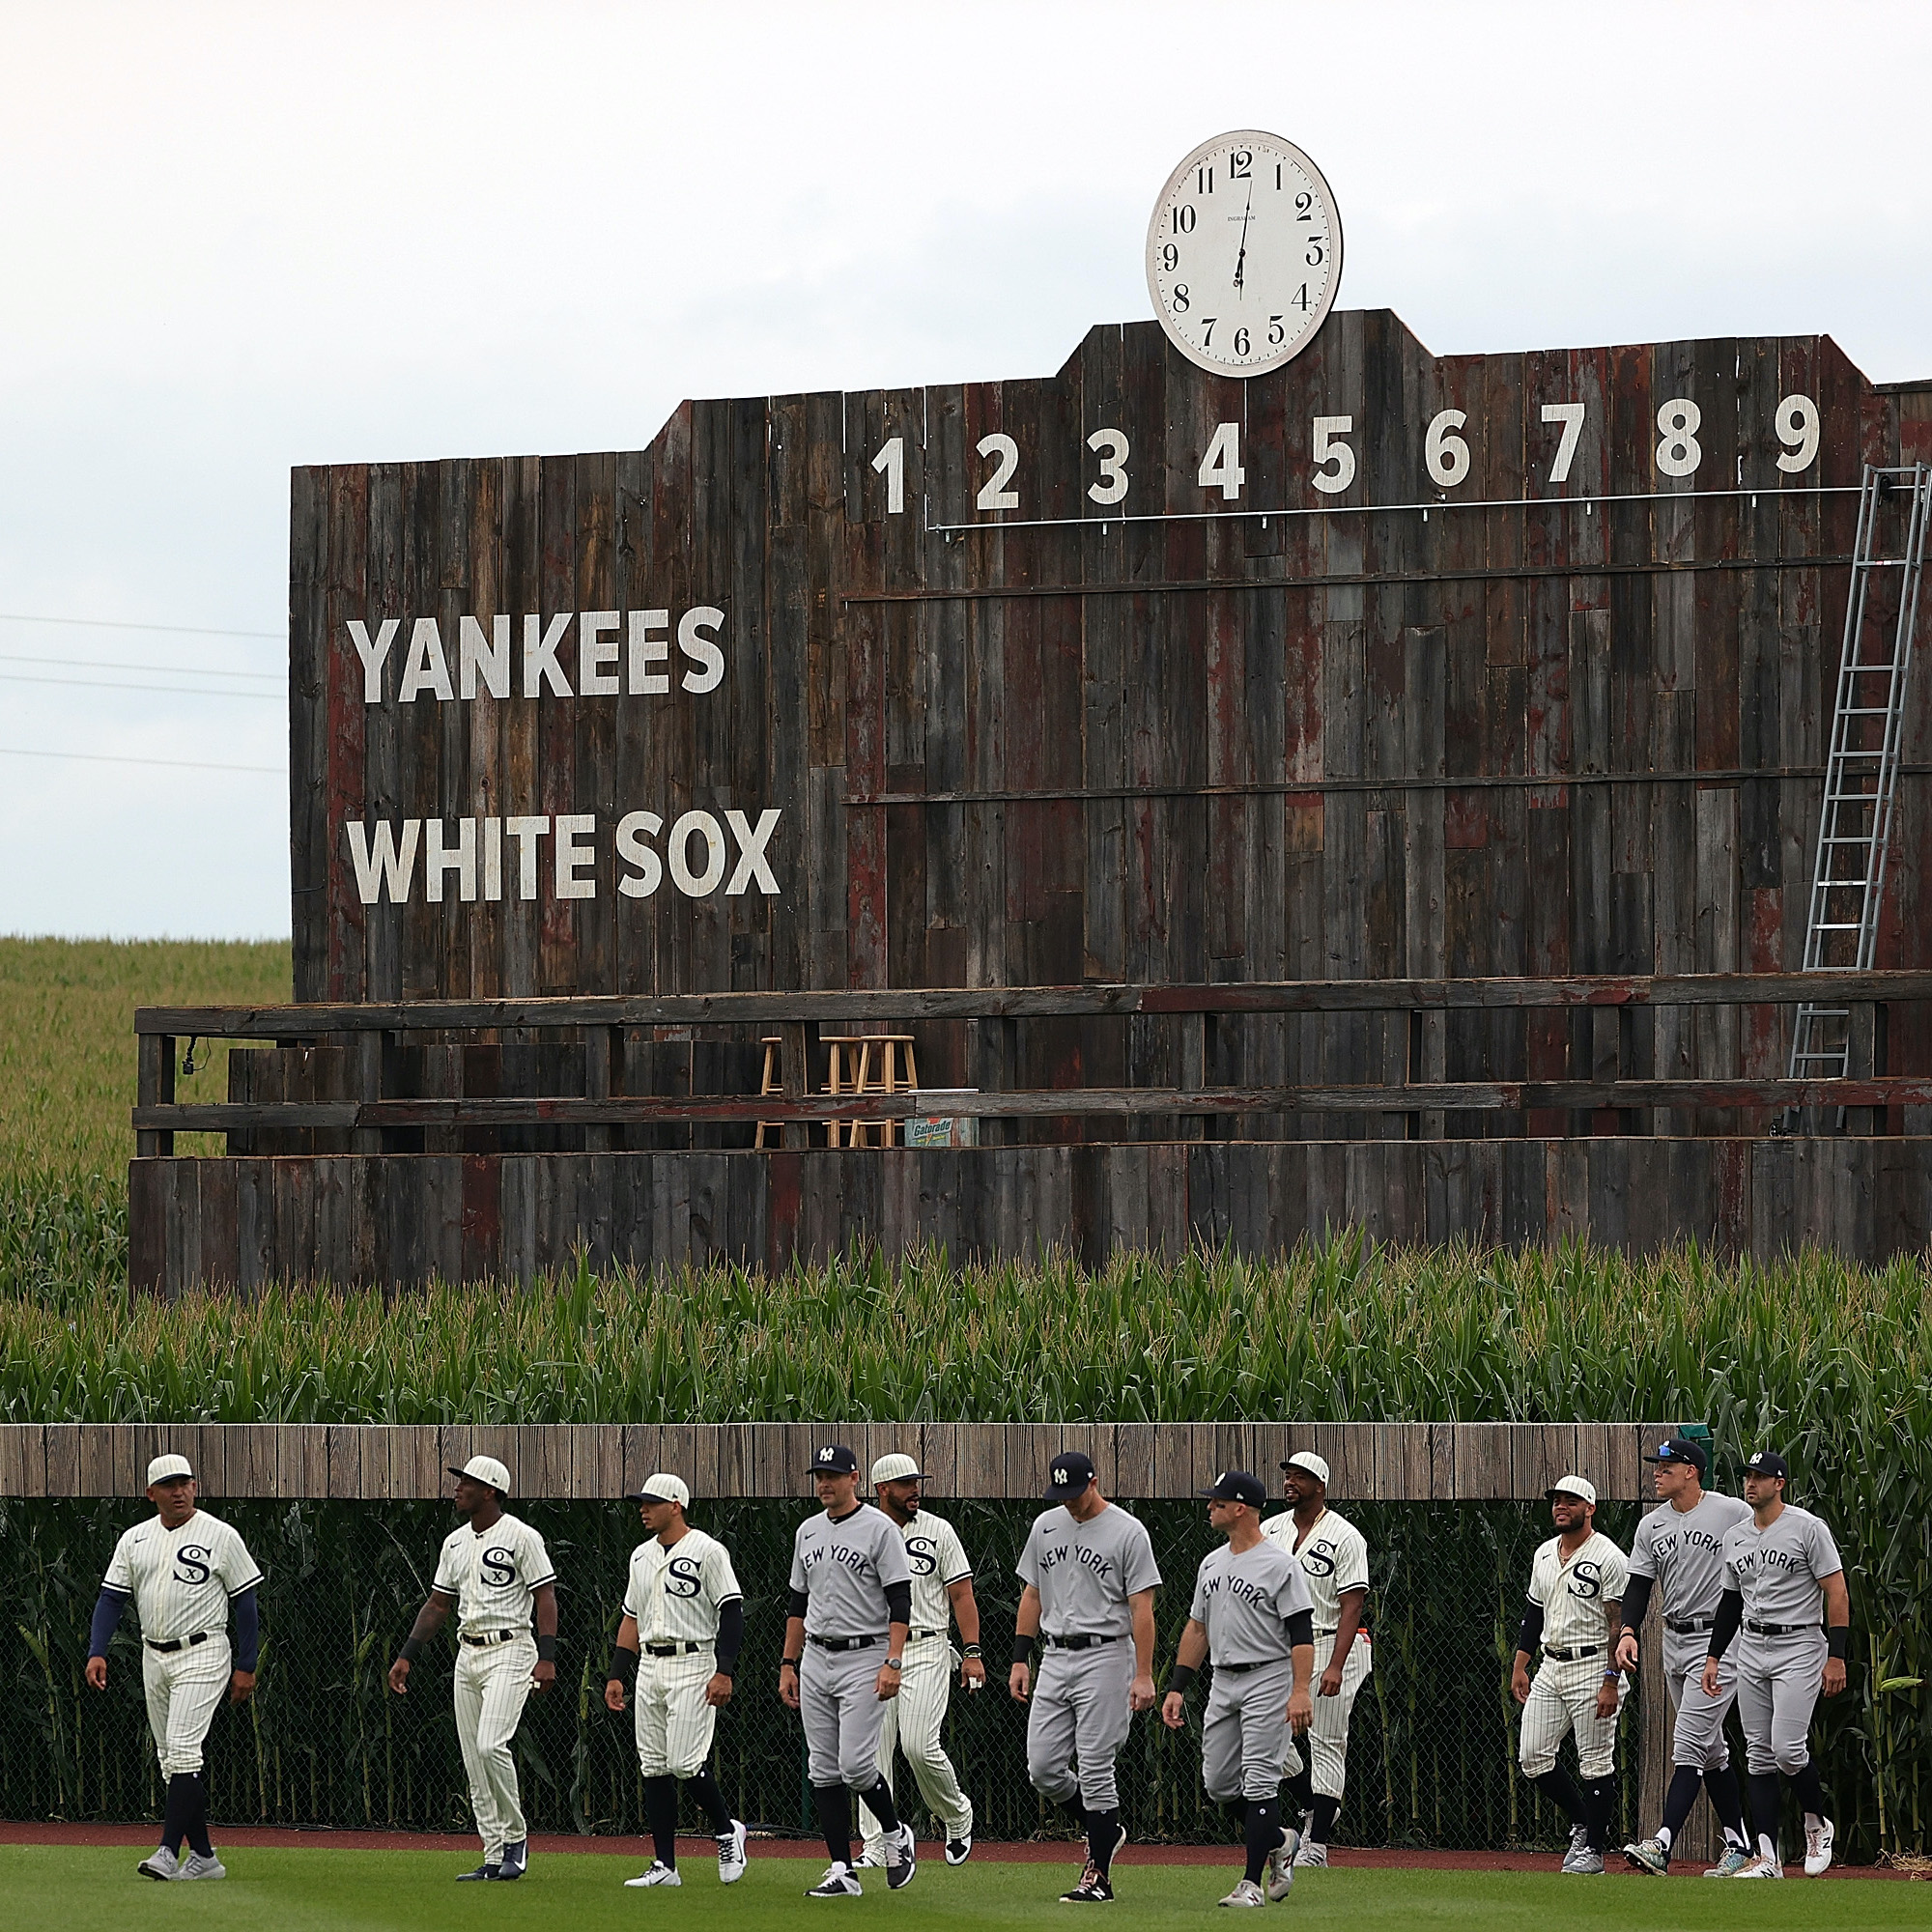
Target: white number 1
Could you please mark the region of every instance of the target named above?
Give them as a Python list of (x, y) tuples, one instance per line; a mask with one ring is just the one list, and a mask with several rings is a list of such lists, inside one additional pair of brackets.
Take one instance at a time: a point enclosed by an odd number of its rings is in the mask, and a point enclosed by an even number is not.
[(1548, 480), (1559, 484), (1567, 481), (1585, 418), (1585, 405), (1581, 401), (1543, 405), (1540, 418), (1544, 424), (1559, 423), (1563, 425), (1555, 458)]
[(902, 436), (893, 438), (885, 443), (871, 463), (873, 471), (882, 472), (887, 476), (887, 514), (894, 515), (904, 513), (904, 440)]

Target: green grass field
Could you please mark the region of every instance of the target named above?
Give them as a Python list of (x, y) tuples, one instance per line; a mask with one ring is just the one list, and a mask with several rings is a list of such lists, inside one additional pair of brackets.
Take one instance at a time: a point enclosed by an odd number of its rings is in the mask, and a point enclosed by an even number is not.
[[(75, 1932), (120, 1932), (130, 1920), (153, 1928), (281, 1928), (281, 1932), (440, 1932), (451, 1925), (586, 1931), (660, 1924), (732, 1932), (790, 1932), (803, 1917), (951, 1928), (1062, 1926), (1070, 1913), (1056, 1902), (1072, 1866), (982, 1862), (958, 1870), (924, 1864), (911, 1889), (895, 1896), (870, 1872), (864, 1899), (820, 1903), (801, 1896), (819, 1869), (800, 1859), (754, 1860), (745, 1881), (725, 1891), (699, 1861), (677, 1891), (624, 1889), (637, 1861), (602, 1853), (541, 1858), (518, 1886), (454, 1889), (462, 1861), (444, 1852), (235, 1851), (223, 1884), (164, 1888), (136, 1877), (137, 1850), (0, 1846), (0, 1924)], [(1634, 1877), (1589, 1881), (1510, 1873), (1338, 1870), (1303, 1874), (1286, 1904), (1268, 1908), (1271, 1920), (1369, 1932), (1420, 1925), (1530, 1932), (1596, 1926), (1629, 1932), (1669, 1928), (1846, 1928), (1926, 1924), (1932, 1896), (1914, 1885), (1866, 1881), (1741, 1888), (1689, 1878), (1662, 1886)], [(1124, 1929), (1218, 1920), (1216, 1902), (1237, 1872), (1231, 1868), (1126, 1864), (1118, 1871), (1118, 1898), (1105, 1922)]]

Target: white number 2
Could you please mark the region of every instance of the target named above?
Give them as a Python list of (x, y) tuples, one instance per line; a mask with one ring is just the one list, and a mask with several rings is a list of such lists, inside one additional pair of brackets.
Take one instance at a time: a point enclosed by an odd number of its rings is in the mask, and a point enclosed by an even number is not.
[[(1352, 416), (1318, 416), (1313, 419), (1312, 460), (1315, 466), (1311, 478), (1315, 488), (1325, 494), (1340, 494), (1350, 487), (1356, 472), (1356, 458), (1351, 446), (1339, 439), (1352, 430)], [(1331, 472), (1324, 468), (1330, 462), (1336, 466)]]
[(1657, 469), (1665, 475), (1678, 478), (1692, 475), (1700, 464), (1702, 451), (1695, 433), (1701, 425), (1701, 410), (1693, 400), (1679, 398), (1664, 402), (1659, 409), (1656, 419), (1660, 437), (1656, 457)]
[(1550, 483), (1561, 484), (1568, 479), (1585, 418), (1585, 403), (1577, 402), (1544, 404), (1541, 410), (1541, 421), (1545, 424), (1560, 423), (1562, 427), (1556, 454), (1548, 478)]
[(1004, 433), (994, 431), (979, 440), (977, 450), (981, 457), (996, 456), (997, 462), (993, 473), (980, 491), (976, 499), (977, 507), (982, 510), (1017, 509), (1020, 500), (1018, 492), (1007, 488), (1018, 466), (1019, 448), (1013, 438)]
[(884, 444), (870, 465), (874, 471), (884, 473), (887, 479), (887, 514), (893, 515), (902, 514), (904, 509), (904, 440), (902, 436), (893, 438)]
[(1127, 493), (1129, 479), (1125, 466), (1129, 451), (1128, 438), (1117, 429), (1103, 428), (1095, 431), (1088, 440), (1088, 447), (1100, 456), (1100, 480), (1089, 486), (1087, 494), (1097, 504), (1112, 504), (1122, 501)]
[(1219, 486), (1223, 498), (1237, 498), (1245, 479), (1245, 469), (1239, 463), (1238, 423), (1225, 422), (1218, 425), (1198, 469), (1198, 484), (1205, 489)]
[(1817, 405), (1812, 399), (1802, 394), (1791, 394), (1782, 399), (1776, 412), (1775, 420), (1778, 439), (1788, 447), (1776, 457), (1776, 466), (1781, 472), (1796, 474), (1808, 468), (1817, 455), (1820, 438), (1820, 418)]
[(1432, 476), (1438, 487), (1446, 489), (1459, 484), (1466, 478), (1470, 466), (1470, 452), (1466, 441), (1455, 433), (1468, 421), (1465, 412), (1451, 409), (1441, 412), (1431, 421), (1425, 440), (1425, 461)]

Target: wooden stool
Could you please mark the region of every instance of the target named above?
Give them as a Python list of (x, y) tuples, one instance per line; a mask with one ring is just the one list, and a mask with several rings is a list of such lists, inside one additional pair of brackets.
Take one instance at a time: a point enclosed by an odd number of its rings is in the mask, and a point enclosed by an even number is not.
[[(781, 1094), (781, 1037), (763, 1037), (760, 1042), (764, 1048), (760, 1091), (760, 1097)], [(755, 1125), (753, 1150), (764, 1150), (768, 1145), (766, 1137), (768, 1132), (777, 1137), (773, 1144), (782, 1147), (782, 1124), (759, 1121)]]
[[(913, 1037), (905, 1034), (875, 1034), (826, 1040), (831, 1052), (828, 1093), (895, 1094), (916, 1088), (919, 1084)], [(851, 1122), (845, 1145), (849, 1148), (895, 1145), (896, 1122), (889, 1118), (873, 1122)], [(857, 1068), (850, 1066), (850, 1052), (857, 1048)], [(874, 1143), (868, 1137), (875, 1129), (880, 1138)], [(835, 1125), (833, 1145), (838, 1145)]]

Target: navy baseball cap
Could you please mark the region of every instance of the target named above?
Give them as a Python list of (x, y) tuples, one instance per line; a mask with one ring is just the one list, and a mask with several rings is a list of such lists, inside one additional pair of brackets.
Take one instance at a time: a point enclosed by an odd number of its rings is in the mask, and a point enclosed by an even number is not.
[(1066, 1452), (1055, 1457), (1050, 1471), (1050, 1483), (1044, 1493), (1048, 1502), (1065, 1502), (1082, 1494), (1096, 1476), (1092, 1459), (1082, 1452)]
[(1746, 1464), (1747, 1474), (1789, 1479), (1789, 1469), (1785, 1459), (1776, 1451), (1761, 1450), (1752, 1454)]
[(1641, 1460), (1655, 1463), (1688, 1463), (1695, 1467), (1701, 1475), (1708, 1467), (1708, 1458), (1702, 1446), (1693, 1440), (1682, 1437), (1673, 1437), (1661, 1443), (1655, 1453), (1645, 1454)]
[(1196, 1494), (1212, 1499), (1246, 1504), (1260, 1510), (1267, 1501), (1267, 1492), (1259, 1478), (1245, 1471), (1231, 1471), (1220, 1474), (1211, 1488), (1197, 1491)]
[(826, 1445), (815, 1451), (809, 1464), (812, 1473), (856, 1474), (859, 1468), (858, 1457), (848, 1445)]

